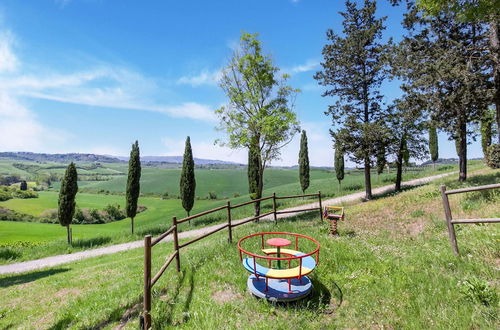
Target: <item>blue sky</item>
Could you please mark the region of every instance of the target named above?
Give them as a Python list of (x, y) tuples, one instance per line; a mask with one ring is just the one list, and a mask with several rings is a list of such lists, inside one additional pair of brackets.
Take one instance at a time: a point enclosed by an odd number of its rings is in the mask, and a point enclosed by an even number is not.
[[(277, 66), (291, 75), (290, 85), (303, 90), (296, 98), (296, 111), (302, 127), (308, 131), (311, 164), (332, 166), (333, 153), (328, 132), (331, 121), (323, 112), (332, 99), (321, 97), (322, 89), (311, 76), (319, 69), (322, 48), (326, 41), (325, 33), (328, 27), (340, 32), (341, 21), (339, 11), (344, 9), (343, 1), (309, 0), (196, 1), (66, 0), (4, 0), (0, 5), (0, 151), (26, 151), (55, 153), (76, 152), (128, 155), (132, 141), (139, 140), (142, 155), (182, 155), (185, 136), (191, 136), (194, 157), (227, 160), (246, 163), (246, 152), (214, 146), (214, 140), (225, 136), (214, 129), (218, 123), (213, 111), (226, 102), (226, 98), (217, 84), (217, 79), (238, 43), (241, 31), (259, 33), (265, 52), (271, 54)], [(401, 9), (392, 7), (385, 1), (379, 1), (378, 15), (388, 17), (384, 38), (392, 37), (398, 40), (403, 32), (400, 26)], [(282, 152), (282, 159), (272, 164), (293, 165), (297, 163), (299, 135)], [(456, 157), (454, 146), (440, 133), (440, 157)], [(388, 101), (400, 94), (396, 83), (386, 83), (382, 91)], [(468, 157), (482, 157), (478, 142), (471, 145)]]

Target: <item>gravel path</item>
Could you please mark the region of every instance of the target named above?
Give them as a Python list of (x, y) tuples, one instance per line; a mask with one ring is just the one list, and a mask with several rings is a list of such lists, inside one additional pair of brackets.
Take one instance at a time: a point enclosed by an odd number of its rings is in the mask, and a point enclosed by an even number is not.
[[(55, 266), (75, 261), (119, 252), (143, 247), (143, 240), (120, 244), (68, 254), (53, 256), (40, 259), (0, 266), (0, 274), (19, 273)], [(322, 206), (337, 205), (343, 202), (348, 202), (359, 201), (363, 199), (365, 191), (322, 201)], [(179, 233), (179, 239), (195, 237), (199, 236), (215, 229), (221, 226), (221, 224), (209, 226)], [(408, 181), (403, 183), (403, 186), (413, 186), (427, 183), (440, 178), (456, 173), (452, 172)], [(373, 195), (379, 195), (394, 191), (394, 184), (372, 189)], [(309, 208), (319, 207), (318, 201), (310, 204), (287, 208), (286, 211), (298, 210)], [(294, 216), (302, 212), (288, 214), (279, 214), (277, 218), (284, 218)], [(234, 220), (233, 223), (238, 223), (250, 218), (244, 218), (246, 219)], [(171, 241), (173, 236), (169, 235), (164, 241)], [(272, 215), (261, 219), (272, 220)]]

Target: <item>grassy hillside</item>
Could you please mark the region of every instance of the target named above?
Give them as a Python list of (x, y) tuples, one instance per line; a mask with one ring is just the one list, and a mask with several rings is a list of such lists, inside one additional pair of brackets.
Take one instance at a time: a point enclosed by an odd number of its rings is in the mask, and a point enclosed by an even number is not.
[[(225, 232), (221, 232), (181, 250), (182, 273), (175, 273), (175, 267), (170, 267), (155, 287), (153, 295), (154, 328), (182, 327), (214, 329), (218, 328), (295, 329), (355, 328), (456, 329), (473, 328), (492, 329), (499, 328), (498, 242), (500, 231), (498, 225), (461, 225), (457, 233), (461, 256), (455, 258), (449, 244), (437, 183), (408, 190), (400, 194), (365, 203), (347, 206), (347, 220), (339, 225), (340, 237), (329, 237), (327, 223), (321, 223), (315, 215), (285, 220), (276, 225), (263, 223), (246, 225), (235, 229), (235, 240), (249, 233), (264, 231), (288, 231), (301, 233), (316, 238), (321, 244), (321, 260), (312, 277), (314, 293), (301, 302), (287, 305), (276, 305), (251, 297), (246, 290), (247, 273), (240, 264), (235, 243), (227, 244)], [(24, 274), (0, 276), (0, 328), (114, 328), (135, 329), (138, 325), (138, 315), (142, 308), (143, 250), (136, 250), (100, 257)], [(457, 217), (500, 217), (500, 194), (495, 192), (451, 196), (452, 210)], [(444, 181), (450, 187), (500, 182), (500, 171), (485, 170), (462, 185), (450, 178)], [(169, 243), (158, 245), (153, 252), (153, 269), (158, 270), (173, 245)]]

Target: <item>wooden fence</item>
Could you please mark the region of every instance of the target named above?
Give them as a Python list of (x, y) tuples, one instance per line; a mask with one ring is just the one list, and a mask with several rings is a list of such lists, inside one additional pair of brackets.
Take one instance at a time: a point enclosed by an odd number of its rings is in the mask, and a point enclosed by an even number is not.
[[(180, 250), (185, 247), (224, 229), (228, 228), (228, 242), (231, 243), (233, 235), (232, 230), (233, 228), (253, 221), (257, 221), (265, 216), (273, 215), (273, 219), (276, 224), (277, 220), (277, 215), (280, 214), (319, 210), (320, 217), (322, 220), (322, 210), (321, 191), (317, 192), (319, 193), (287, 196), (278, 196), (274, 193), (270, 196), (234, 205), (228, 201), (226, 205), (222, 206), (180, 219), (173, 217), (172, 222), (172, 226), (165, 232), (153, 239), (151, 235), (144, 236), (144, 295), (143, 299), (144, 307), (143, 314), (141, 318), (141, 327), (148, 330), (151, 326), (151, 294), (152, 288), (170, 265), (175, 258), (176, 262), (176, 269), (180, 273)], [(227, 222), (207, 233), (182, 244), (179, 244), (178, 231), (178, 225), (197, 218), (213, 213), (218, 212), (223, 210), (227, 210)], [(152, 248), (170, 234), (173, 234), (174, 251), (166, 260), (154, 277), (151, 274), (151, 264)], [(241, 207), (272, 199), (273, 207), (272, 211), (237, 222), (233, 222), (231, 212), (233, 210)], [(303, 198), (306, 197), (317, 197), (319, 202), (319, 207), (311, 208), (288, 210), (290, 211), (278, 211), (276, 201), (282, 199)]]
[(452, 190), (447, 191), (445, 186), (443, 185), (440, 187), (445, 215), (446, 220), (447, 224), (450, 242), (454, 253), (457, 255), (459, 254), (457, 243), (456, 235), (454, 225), (459, 224), (467, 224), (490, 223), (500, 223), (500, 218), (467, 219), (453, 219), (452, 216), (448, 195), (455, 194), (477, 191), (487, 190), (491, 189), (500, 188), (500, 184), (490, 184), (481, 186), (464, 188)]

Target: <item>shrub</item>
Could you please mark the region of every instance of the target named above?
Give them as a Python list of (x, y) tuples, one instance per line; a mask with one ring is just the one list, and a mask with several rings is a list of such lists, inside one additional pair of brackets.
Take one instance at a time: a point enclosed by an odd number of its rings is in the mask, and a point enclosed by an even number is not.
[(216, 192), (212, 191), (211, 190), (208, 194), (208, 198), (211, 200), (215, 200), (217, 199), (217, 195)]
[(464, 298), (474, 303), (477, 302), (482, 304), (486, 306), (497, 306), (498, 302), (498, 295), (496, 291), (488, 285), (488, 283), (482, 280), (475, 278), (471, 278), (464, 281), (459, 282), (460, 287), (459, 288), (460, 293), (464, 296)]
[(500, 168), (500, 144), (493, 144), (488, 147), (487, 151), (487, 156), (486, 160), (488, 166), (494, 169), (496, 169)]
[(126, 217), (125, 212), (120, 209), (120, 205), (118, 204), (108, 204), (104, 210), (107, 214), (107, 218), (111, 220), (120, 220), (125, 218)]
[(25, 190), (27, 191), (20, 190), (16, 190), (13, 194), (14, 197), (17, 198), (23, 199), (34, 198), (38, 198), (38, 193), (34, 191)]
[(0, 190), (0, 201), (5, 201), (11, 199), (12, 197), (11, 193), (7, 191)]

